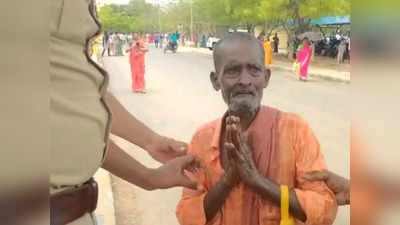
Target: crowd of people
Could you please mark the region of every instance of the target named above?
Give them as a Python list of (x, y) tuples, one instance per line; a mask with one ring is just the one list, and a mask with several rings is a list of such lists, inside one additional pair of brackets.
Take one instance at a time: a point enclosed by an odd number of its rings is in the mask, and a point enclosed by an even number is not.
[(132, 34), (128, 34), (109, 32), (105, 32), (102, 39), (102, 43), (103, 49), (102, 55), (103, 57), (106, 51), (108, 56), (123, 56), (123, 50), (128, 46), (129, 46), (132, 41)]
[(139, 33), (132, 33), (126, 34), (114, 32), (105, 32), (92, 40), (89, 49), (89, 53), (92, 60), (97, 63), (103, 63), (101, 62), (107, 51), (107, 56), (123, 56), (127, 53), (129, 53), (129, 60), (132, 78), (132, 91), (135, 93), (146, 93), (145, 70), (145, 55), (148, 51), (148, 44), (154, 44), (156, 48), (167, 50), (169, 48), (177, 48), (181, 36), (177, 31), (173, 33), (159, 33), (159, 32), (143, 34)]
[[(304, 38), (301, 44), (298, 45), (294, 58), (295, 62), (294, 63), (296, 68), (295, 71), (300, 81), (307, 81), (308, 77), (308, 69), (311, 59), (312, 51), (310, 45), (309, 38)], [(278, 54), (279, 50), (279, 38), (276, 32), (273, 38), (273, 42), (268, 35), (259, 35), (258, 39), (264, 49), (265, 68), (269, 69), (273, 61), (273, 55)]]

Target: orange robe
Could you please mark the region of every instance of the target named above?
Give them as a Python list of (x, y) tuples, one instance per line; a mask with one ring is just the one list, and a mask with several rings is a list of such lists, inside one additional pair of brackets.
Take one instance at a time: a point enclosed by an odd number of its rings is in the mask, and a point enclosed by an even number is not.
[[(294, 114), (285, 113), (269, 107), (263, 106), (246, 132), (248, 136), (248, 143), (252, 147), (254, 160), (261, 175), (279, 184), (284, 184), (294, 189), (297, 197), (307, 217), (306, 224), (296, 220), (296, 224), (319, 225), (325, 225), (332, 224), (336, 216), (337, 208), (336, 200), (334, 195), (324, 182), (309, 182), (302, 178), (305, 173), (312, 171), (326, 170), (327, 167), (320, 148), (320, 144), (307, 123)], [(206, 220), (203, 201), (207, 193), (217, 182), (224, 172), (220, 162), (220, 139), (223, 118), (205, 125), (196, 132), (189, 146), (189, 152), (197, 156), (203, 165), (199, 172), (190, 175), (201, 184), (202, 188), (198, 190), (184, 189), (182, 197), (177, 207), (176, 215), (181, 225), (206, 225)], [(242, 183), (233, 189), (220, 210), (208, 224), (217, 225), (280, 225), (280, 207), (259, 195)]]

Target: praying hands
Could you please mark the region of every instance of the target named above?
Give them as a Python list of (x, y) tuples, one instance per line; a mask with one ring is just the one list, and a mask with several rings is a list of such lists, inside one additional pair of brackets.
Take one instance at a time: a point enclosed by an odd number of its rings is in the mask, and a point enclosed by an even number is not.
[(252, 151), (250, 147), (247, 142), (247, 137), (242, 134), (240, 124), (240, 118), (233, 116), (229, 116), (226, 120), (226, 137), (224, 145), (225, 154), (228, 157), (229, 167), (234, 173), (236, 179), (239, 178), (246, 184), (251, 187), (255, 185), (256, 181), (260, 175), (255, 165), (253, 158)]
[[(264, 198), (271, 200), (277, 204), (280, 204), (281, 199), (280, 192), (280, 186), (268, 178), (261, 175), (256, 166), (253, 157), (253, 152), (247, 141), (247, 136), (243, 134), (240, 124), (240, 117), (228, 116), (226, 120), (226, 126), (225, 130), (226, 134), (225, 138), (224, 147), (225, 153), (222, 155), (228, 159), (222, 160), (223, 162), (227, 163), (227, 171), (228, 183), (233, 184), (237, 184), (239, 179), (245, 184), (251, 188), (257, 193)], [(293, 190), (290, 190), (290, 210), (294, 217), (302, 221), (306, 221), (306, 216), (299, 203)]]

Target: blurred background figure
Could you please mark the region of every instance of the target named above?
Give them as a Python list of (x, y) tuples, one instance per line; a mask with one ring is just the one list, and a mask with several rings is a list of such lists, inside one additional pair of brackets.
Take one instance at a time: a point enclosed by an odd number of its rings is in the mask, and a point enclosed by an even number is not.
[(158, 48), (159, 47), (160, 37), (160, 33), (156, 32), (158, 33), (155, 33), (154, 38), (155, 47)]
[(264, 39), (263, 48), (264, 46), (265, 54), (265, 66), (266, 68), (270, 68), (270, 66), (272, 63), (272, 50), (269, 36), (265, 36)]
[(279, 40), (280, 42), (278, 35), (278, 33), (275, 33), (275, 36), (273, 38), (274, 53), (278, 53), (279, 49), (278, 51), (279, 47)]
[(145, 77), (144, 79), (145, 71), (145, 54), (148, 50), (145, 44), (145, 37), (143, 36), (135, 36), (130, 49), (130, 62), (132, 77), (132, 91), (135, 92), (144, 93), (146, 92), (145, 87)]
[(110, 34), (108, 32), (104, 32), (103, 38), (102, 43), (103, 41), (103, 47), (102, 56), (104, 56), (104, 53), (107, 51), (108, 56), (110, 56), (110, 49), (109, 45), (110, 43), (109, 44), (110, 38)]
[(345, 39), (342, 39), (340, 42), (339, 46), (338, 47), (337, 61), (339, 65), (340, 64), (344, 62), (344, 55), (346, 51), (347, 48), (347, 44)]
[(300, 62), (300, 75), (299, 80), (302, 81), (307, 81), (308, 77), (308, 70), (311, 58), (311, 49), (310, 47), (308, 38), (304, 38), (302, 44), (301, 49), (298, 53), (297, 60), (299, 64)]
[(121, 38), (121, 34), (117, 33), (115, 37), (115, 56), (123, 56), (123, 52), (122, 50), (123, 44), (123, 40)]

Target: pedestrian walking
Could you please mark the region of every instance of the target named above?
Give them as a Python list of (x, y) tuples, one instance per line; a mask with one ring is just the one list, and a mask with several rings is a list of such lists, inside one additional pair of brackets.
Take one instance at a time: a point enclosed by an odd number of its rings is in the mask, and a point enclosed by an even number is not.
[(123, 56), (122, 45), (123, 47), (123, 42), (121, 38), (120, 34), (117, 34), (115, 37), (115, 56)]
[(300, 62), (300, 73), (299, 80), (304, 81), (306, 81), (308, 78), (308, 68), (310, 63), (311, 57), (311, 49), (309, 41), (307, 37), (303, 39), (302, 43), (302, 47), (300, 51), (298, 52), (297, 61), (299, 64)]
[(103, 36), (103, 47), (102, 56), (104, 56), (104, 53), (107, 51), (108, 56), (110, 56), (110, 49), (109, 45), (110, 35), (108, 32), (105, 32)]
[(264, 38), (264, 42), (263, 45), (265, 53), (265, 66), (266, 68), (270, 68), (270, 66), (272, 63), (272, 50), (269, 36), (268, 36)]
[(346, 51), (347, 47), (346, 40), (344, 39), (343, 38), (340, 42), (339, 46), (338, 46), (337, 63), (340, 64), (344, 62), (344, 55)]
[(109, 42), (110, 55), (113, 56), (115, 55), (115, 44), (116, 40), (115, 36), (116, 37), (115, 33), (113, 33), (110, 35)]
[(159, 48), (161, 48), (162, 50), (164, 42), (164, 37), (165, 35), (161, 33), (160, 35)]
[(182, 34), (181, 41), (182, 46), (185, 46), (185, 41), (186, 37), (185, 34)]
[(156, 33), (154, 37), (155, 47), (158, 48), (159, 47), (160, 37), (160, 33)]
[(274, 53), (278, 53), (279, 43), (280, 39), (279, 41), (278, 33), (275, 33), (275, 36), (273, 38), (274, 52)]
[(145, 45), (144, 40), (138, 37), (135, 37), (134, 40), (133, 44), (130, 49), (130, 62), (132, 77), (132, 91), (135, 92), (144, 93), (146, 92), (145, 87), (145, 77), (144, 79), (145, 71), (145, 55), (148, 50), (146, 46)]
[(315, 51), (316, 45), (315, 41), (311, 41), (311, 46), (310, 44), (311, 50), (311, 62), (313, 62), (315, 57)]
[(201, 38), (200, 47), (202, 48), (206, 48), (207, 46), (207, 39), (205, 35), (203, 34)]
[(194, 36), (192, 41), (194, 42), (194, 47), (196, 48), (200, 47), (198, 45), (198, 35), (197, 34), (195, 35)]

